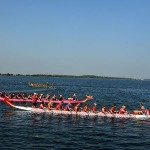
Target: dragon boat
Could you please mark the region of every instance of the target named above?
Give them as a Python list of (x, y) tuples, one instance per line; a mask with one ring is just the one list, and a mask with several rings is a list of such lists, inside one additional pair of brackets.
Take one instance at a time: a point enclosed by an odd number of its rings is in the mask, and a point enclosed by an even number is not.
[(145, 115), (144, 113), (144, 115), (128, 114), (118, 114), (104, 113), (97, 111), (98, 112), (87, 111), (89, 112), (79, 111), (76, 112), (74, 111), (56, 110), (50, 110), (46, 108), (44, 109), (37, 108), (27, 107), (21, 106), (17, 106), (10, 102), (8, 98), (7, 100), (6, 97), (4, 101), (5, 103), (6, 104), (11, 107), (19, 110), (29, 111), (35, 113), (45, 113), (54, 114), (67, 115), (65, 114), (70, 115), (88, 116), (101, 117), (116, 118), (121, 118), (130, 119), (130, 118), (134, 119), (138, 119), (143, 120), (150, 119), (150, 115)]

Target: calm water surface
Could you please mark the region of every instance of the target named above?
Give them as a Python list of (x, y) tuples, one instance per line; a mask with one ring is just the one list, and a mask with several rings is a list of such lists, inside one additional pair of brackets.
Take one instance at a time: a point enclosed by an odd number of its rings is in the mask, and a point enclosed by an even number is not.
[[(146, 120), (122, 119), (114, 119), (98, 117), (87, 117), (63, 115), (64, 116), (47, 114), (36, 114), (12, 109), (0, 102), (0, 149), (16, 150), (17, 149), (38, 149), (42, 150), (53, 149), (116, 149), (141, 149), (150, 149), (150, 120)], [(85, 98), (85, 95), (91, 95), (95, 98), (87, 103), (91, 105), (96, 101), (99, 110), (103, 104), (107, 104), (108, 110), (114, 102), (119, 110), (122, 104), (127, 105), (127, 110), (131, 112), (135, 109), (139, 109), (139, 103), (144, 103), (150, 110), (150, 81), (142, 81), (136, 80), (132, 81), (128, 80), (107, 80), (85, 79), (50, 78), (18, 77), (0, 77), (0, 92), (5, 91), (8, 93), (22, 93), (26, 92), (27, 94), (36, 92), (44, 94), (50, 93), (51, 95), (56, 94), (62, 94), (66, 98), (71, 97), (75, 91), (79, 99)], [(58, 88), (54, 90), (28, 87), (28, 81), (33, 82), (44, 83), (49, 82), (50, 85), (52, 83)]]

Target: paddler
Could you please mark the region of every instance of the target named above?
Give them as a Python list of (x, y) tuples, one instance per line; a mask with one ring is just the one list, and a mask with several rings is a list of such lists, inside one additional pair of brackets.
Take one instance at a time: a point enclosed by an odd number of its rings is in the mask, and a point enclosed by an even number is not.
[(32, 98), (32, 107), (35, 108), (36, 107), (36, 103), (38, 99), (38, 94), (36, 93), (35, 92)]
[(115, 104), (109, 109), (111, 110), (109, 110), (111, 114), (117, 113), (116, 109), (116, 105)]
[(77, 113), (79, 110), (80, 104), (79, 102), (76, 106), (75, 104), (74, 111)]
[(102, 113), (106, 113), (107, 112), (106, 107), (106, 105), (103, 105), (102, 110), (101, 109)]
[(88, 112), (90, 109), (88, 104), (85, 104), (83, 110), (84, 112)]
[(59, 100), (62, 101), (63, 100), (63, 96), (61, 95), (60, 94)]
[(41, 102), (43, 103), (41, 103), (39, 108), (42, 109), (46, 108), (45, 105), (44, 101)]
[(119, 114), (128, 114), (128, 111), (124, 110), (126, 109), (126, 106), (124, 104), (120, 109)]
[(52, 100), (57, 100), (57, 98), (55, 94), (54, 94), (52, 98)]
[(29, 94), (27, 98), (28, 99), (32, 99), (32, 94)]
[(62, 101), (56, 106), (56, 110), (62, 110), (63, 101)]
[(25, 93), (22, 94), (22, 99), (26, 100), (27, 98), (27, 94)]
[(70, 103), (66, 105), (64, 109), (66, 111), (72, 111), (72, 107), (71, 109), (72, 104)]
[(94, 103), (92, 109), (93, 112), (96, 112), (97, 110), (97, 105), (98, 104)]
[(47, 94), (46, 96), (46, 100), (50, 100), (51, 99), (50, 94)]
[(48, 107), (46, 107), (50, 110), (53, 109), (53, 102), (49, 102), (48, 105)]

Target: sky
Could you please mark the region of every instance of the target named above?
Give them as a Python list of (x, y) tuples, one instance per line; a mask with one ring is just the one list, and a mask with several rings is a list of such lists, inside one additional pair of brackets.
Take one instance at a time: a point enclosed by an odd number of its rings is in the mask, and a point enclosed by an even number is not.
[(150, 79), (150, 11), (150, 0), (0, 0), (0, 73), (27, 74), (78, 75), (92, 75), (112, 77), (143, 78)]

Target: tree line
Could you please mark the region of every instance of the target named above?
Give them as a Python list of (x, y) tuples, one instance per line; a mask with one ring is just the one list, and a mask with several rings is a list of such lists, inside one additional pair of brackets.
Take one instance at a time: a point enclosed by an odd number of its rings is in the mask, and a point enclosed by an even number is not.
[(27, 75), (19, 74), (13, 74), (9, 73), (3, 74), (0, 73), (0, 76), (25, 76), (40, 77), (52, 77), (50, 78), (54, 77), (67, 78), (82, 78), (97, 79), (131, 79), (133, 78), (128, 78), (114, 77), (107, 77), (103, 76), (89, 75), (78, 75), (80, 76), (74, 75), (57, 75), (43, 74), (25, 74)]

